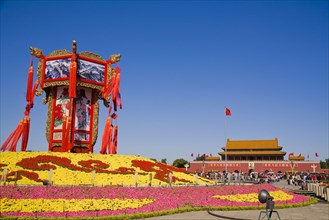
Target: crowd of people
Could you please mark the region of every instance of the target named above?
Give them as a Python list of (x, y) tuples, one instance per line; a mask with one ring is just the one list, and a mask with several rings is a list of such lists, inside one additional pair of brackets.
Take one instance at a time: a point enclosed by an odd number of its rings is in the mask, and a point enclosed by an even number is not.
[(288, 182), (288, 184), (302, 186), (302, 184), (304, 184), (310, 182), (328, 182), (329, 180), (329, 176), (328, 174), (314, 173), (296, 173), (292, 174), (288, 174), (286, 178)]
[(278, 182), (282, 180), (288, 181), (288, 184), (291, 185), (301, 186), (309, 182), (329, 182), (329, 174), (317, 173), (305, 173), (301, 172), (291, 173), (279, 173), (275, 174), (274, 172), (260, 172), (262, 173), (254, 172), (247, 173), (241, 172), (228, 172), (222, 171), (224, 172), (206, 172), (208, 173), (200, 172), (195, 174), (197, 175), (206, 178), (215, 180), (220, 182), (243, 181), (250, 181), (258, 183), (271, 183)]

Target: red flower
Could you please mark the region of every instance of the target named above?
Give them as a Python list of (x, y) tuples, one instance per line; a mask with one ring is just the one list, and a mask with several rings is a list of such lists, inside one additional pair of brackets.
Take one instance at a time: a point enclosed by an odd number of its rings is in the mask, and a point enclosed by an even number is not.
[(57, 104), (55, 108), (55, 110), (54, 115), (57, 120), (61, 120), (63, 116), (62, 111), (62, 105), (61, 104)]

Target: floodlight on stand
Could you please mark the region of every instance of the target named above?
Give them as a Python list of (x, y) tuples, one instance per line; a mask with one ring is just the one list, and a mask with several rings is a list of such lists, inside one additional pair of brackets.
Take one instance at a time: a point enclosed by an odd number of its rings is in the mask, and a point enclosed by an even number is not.
[(281, 220), (278, 212), (277, 211), (273, 211), (274, 207), (274, 203), (273, 198), (265, 189), (263, 189), (259, 192), (258, 197), (258, 199), (260, 203), (266, 203), (266, 211), (262, 211), (260, 212), (258, 220), (260, 220), (262, 212), (263, 213), (265, 213), (265, 214), (264, 218), (266, 216), (268, 220), (270, 220), (273, 212), (277, 214), (279, 220)]

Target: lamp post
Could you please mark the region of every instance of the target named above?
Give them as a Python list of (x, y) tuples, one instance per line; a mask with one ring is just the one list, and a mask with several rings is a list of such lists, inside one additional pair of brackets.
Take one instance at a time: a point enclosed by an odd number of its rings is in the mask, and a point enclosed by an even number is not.
[(291, 161), (291, 165), (292, 173), (294, 173), (294, 165), (295, 167), (294, 161)]
[(203, 174), (205, 174), (205, 160), (203, 160), (202, 165)]
[(186, 164), (184, 166), (187, 172), (187, 169), (189, 166), (190, 165)]

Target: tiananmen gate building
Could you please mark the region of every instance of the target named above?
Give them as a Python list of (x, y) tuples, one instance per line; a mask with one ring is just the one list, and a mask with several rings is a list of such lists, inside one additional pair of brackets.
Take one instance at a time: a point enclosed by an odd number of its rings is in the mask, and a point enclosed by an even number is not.
[(233, 140), (227, 139), (226, 147), (221, 147), (223, 151), (218, 153), (221, 157), (206, 157), (204, 161), (191, 161), (188, 171), (191, 172), (222, 172), (226, 170), (229, 172), (239, 172), (241, 171), (245, 173), (256, 172), (272, 172), (276, 173), (295, 172), (321, 172), (320, 163), (319, 161), (305, 161), (303, 156), (289, 156), (289, 160), (283, 160), (287, 152), (282, 151), (283, 147), (279, 146), (278, 139), (276, 138), (272, 140)]

